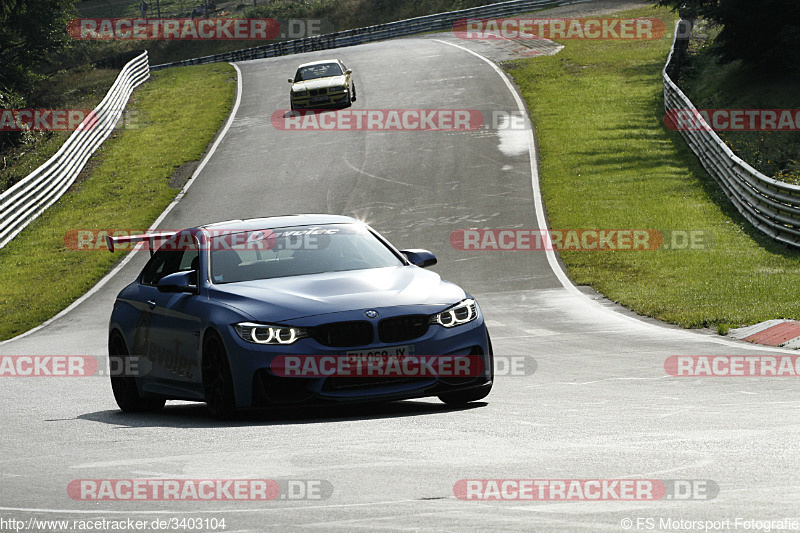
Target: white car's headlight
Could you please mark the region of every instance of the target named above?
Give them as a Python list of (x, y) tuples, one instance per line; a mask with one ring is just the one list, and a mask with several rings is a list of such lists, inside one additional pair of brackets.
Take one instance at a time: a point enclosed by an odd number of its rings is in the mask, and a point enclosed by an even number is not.
[(292, 344), (298, 340), (307, 336), (307, 330), (303, 328), (244, 322), (233, 326), (239, 336), (245, 341), (256, 344), (277, 345), (287, 345)]
[(296, 91), (298, 92), (293, 92), (293, 96), (302, 97), (306, 96), (308, 95), (308, 91)]
[(471, 299), (465, 299), (456, 305), (431, 317), (431, 323), (440, 325), (449, 328), (468, 323), (476, 319), (478, 315), (476, 302)]
[(342, 86), (335, 86), (337, 87), (333, 87), (328, 91), (332, 93), (339, 92), (344, 92), (347, 90), (346, 87)]

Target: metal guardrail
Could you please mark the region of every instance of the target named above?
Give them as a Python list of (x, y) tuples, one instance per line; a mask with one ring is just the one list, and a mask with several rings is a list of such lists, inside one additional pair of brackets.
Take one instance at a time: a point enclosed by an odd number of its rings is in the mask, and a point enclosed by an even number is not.
[(766, 176), (735, 155), (705, 121), (691, 101), (672, 80), (668, 72), (672, 73), (691, 32), (686, 21), (680, 20), (677, 24), (671, 50), (663, 71), (664, 103), (667, 114), (679, 110), (688, 110), (699, 124), (697, 129), (681, 131), (682, 136), (708, 173), (715, 179), (740, 213), (754, 226), (777, 241), (793, 247), (800, 247), (800, 186), (785, 183)]
[(149, 78), (149, 66), (148, 55), (146, 51), (126, 64), (103, 100), (72, 134), (54, 156), (33, 172), (0, 195), (0, 249), (4, 246), (45, 210), (62, 196), (75, 180), (90, 157), (112, 132), (123, 111), (134, 88)]
[(489, 18), (546, 8), (586, 2), (590, 0), (515, 0), (409, 19), (399, 21), (306, 38), (274, 43), (266, 45), (153, 66), (150, 70), (158, 70), (172, 67), (204, 64), (218, 62), (235, 62), (352, 46), (370, 42), (395, 38), (433, 31), (451, 29), (456, 21), (467, 18)]

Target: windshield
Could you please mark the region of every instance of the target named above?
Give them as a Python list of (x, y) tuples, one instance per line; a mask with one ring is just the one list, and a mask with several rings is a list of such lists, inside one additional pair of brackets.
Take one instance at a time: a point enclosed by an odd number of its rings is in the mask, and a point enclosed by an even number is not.
[(326, 63), (322, 64), (312, 65), (299, 68), (295, 77), (295, 82), (306, 81), (313, 79), (343, 75), (342, 69), (340, 67), (337, 63)]
[(404, 264), (394, 253), (363, 226), (354, 224), (335, 224), (331, 225), (252, 230), (227, 234), (213, 237), (211, 249), (211, 280), (216, 283), (227, 283), (331, 272), (399, 266)]

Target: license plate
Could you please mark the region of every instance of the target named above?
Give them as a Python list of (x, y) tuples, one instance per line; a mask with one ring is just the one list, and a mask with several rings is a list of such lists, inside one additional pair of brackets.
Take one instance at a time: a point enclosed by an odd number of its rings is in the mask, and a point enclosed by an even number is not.
[(328, 101), (328, 97), (324, 96), (322, 97), (315, 97), (310, 99), (310, 103), (322, 103)]
[(377, 349), (359, 350), (350, 351), (346, 352), (346, 355), (351, 356), (370, 357), (381, 356), (381, 357), (388, 356), (405, 356), (413, 354), (413, 346), (409, 345), (397, 346)]

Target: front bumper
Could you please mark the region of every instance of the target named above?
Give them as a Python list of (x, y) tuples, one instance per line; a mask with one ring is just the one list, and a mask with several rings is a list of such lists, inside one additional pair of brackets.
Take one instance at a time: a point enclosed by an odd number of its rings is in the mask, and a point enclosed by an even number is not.
[[(245, 342), (230, 328), (228, 352), (234, 383), (237, 407), (241, 407), (397, 400), (423, 397), (486, 386), (492, 382), (492, 360), (488, 345), (488, 336), (481, 314), (476, 320), (468, 324), (449, 329), (433, 324), (425, 334), (413, 340), (388, 344), (377, 342), (366, 346), (350, 347), (327, 347), (311, 338), (304, 338), (288, 346), (266, 346)], [(479, 374), (465, 377), (442, 376), (362, 377), (333, 376), (325, 377), (283, 377), (272, 369), (273, 361), (280, 356), (303, 355), (344, 357), (347, 351), (374, 351), (401, 345), (412, 347), (414, 356), (429, 356), (438, 355), (479, 357), (483, 362), (483, 369)]]
[(349, 103), (350, 101), (348, 92), (336, 93), (323, 95), (298, 97), (290, 94), (290, 99), (292, 104), (295, 109), (313, 109), (337, 106), (341, 106)]

